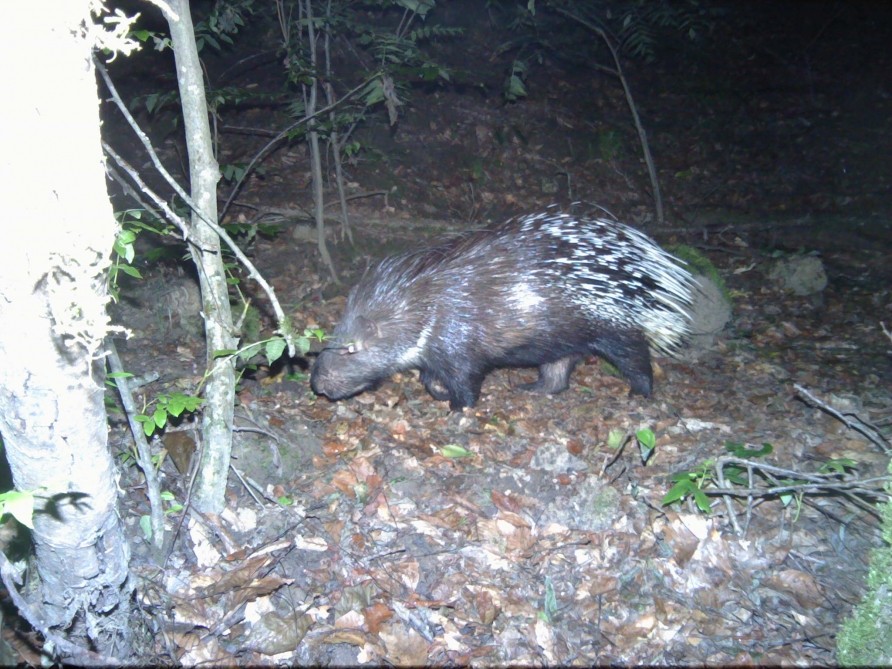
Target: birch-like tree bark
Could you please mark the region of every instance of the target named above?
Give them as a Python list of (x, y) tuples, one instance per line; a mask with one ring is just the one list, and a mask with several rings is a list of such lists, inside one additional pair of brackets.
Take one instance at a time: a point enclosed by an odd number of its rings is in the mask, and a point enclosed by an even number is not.
[[(13, 4), (0, 24), (0, 59), (4, 63), (0, 80), (6, 96), (0, 128), (0, 199), (3, 203), (4, 260), (0, 265), (0, 432), (16, 489), (36, 493), (33, 538), (35, 573), (28, 576), (38, 588), (15, 588), (29, 592), (22, 614), (40, 631), (107, 655), (127, 658), (131, 651), (131, 588), (129, 576), (129, 551), (116, 510), (117, 472), (107, 445), (103, 345), (108, 329), (106, 273), (117, 228), (107, 192), (100, 140), (99, 101), (91, 54), (94, 39), (87, 29), (90, 3), (84, 0), (47, 0), (39, 5)], [(61, 656), (82, 664), (97, 660), (93, 652), (78, 653), (57, 642)]]
[(217, 198), (216, 187), (220, 177), (218, 165), (214, 156), (203, 80), (188, 0), (170, 0), (169, 5), (173, 12), (165, 11), (171, 32), (189, 158), (191, 198), (198, 210), (192, 212), (188, 239), (192, 256), (198, 270), (205, 325), (208, 369), (204, 393), (205, 403), (202, 413), (202, 438), (201, 457), (191, 501), (199, 511), (218, 513), (224, 509), (226, 484), (231, 455), (235, 388), (234, 356), (215, 357), (216, 352), (234, 349), (237, 344), (234, 330), (219, 236), (205, 221), (217, 222)]

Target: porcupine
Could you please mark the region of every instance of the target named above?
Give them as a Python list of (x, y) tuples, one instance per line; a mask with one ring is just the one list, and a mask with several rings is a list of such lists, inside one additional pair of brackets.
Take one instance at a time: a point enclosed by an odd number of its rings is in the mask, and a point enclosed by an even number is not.
[(671, 355), (688, 335), (688, 311), (695, 281), (681, 263), (644, 234), (612, 219), (579, 217), (549, 209), (455, 237), (431, 248), (386, 258), (358, 282), (349, 295), (345, 311), (326, 348), (319, 354), (310, 376), (313, 391), (336, 401), (370, 389), (397, 372), (417, 368), (429, 393), (438, 400), (448, 400), (453, 411), (476, 404), (485, 374), (496, 368), (538, 366), (538, 381), (520, 387), (551, 394), (566, 390), (572, 370), (585, 355), (596, 354), (611, 362), (630, 382), (630, 394), (650, 395), (654, 384), (649, 347)]

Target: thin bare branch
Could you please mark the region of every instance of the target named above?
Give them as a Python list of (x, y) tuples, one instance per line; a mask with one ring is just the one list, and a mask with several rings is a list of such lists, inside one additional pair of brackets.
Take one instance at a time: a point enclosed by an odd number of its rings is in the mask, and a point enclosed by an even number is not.
[(836, 418), (848, 427), (862, 434), (883, 451), (887, 455), (892, 454), (889, 442), (874, 426), (853, 413), (844, 413), (837, 410), (817, 398), (802, 386), (795, 384), (794, 389), (798, 392), (799, 396), (818, 408)]

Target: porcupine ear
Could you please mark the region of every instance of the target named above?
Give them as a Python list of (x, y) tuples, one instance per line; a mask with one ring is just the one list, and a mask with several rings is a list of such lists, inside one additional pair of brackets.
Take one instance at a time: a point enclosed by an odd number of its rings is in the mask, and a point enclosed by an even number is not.
[(381, 337), (380, 329), (376, 321), (364, 316), (358, 316), (356, 320), (363, 341), (364, 341)]

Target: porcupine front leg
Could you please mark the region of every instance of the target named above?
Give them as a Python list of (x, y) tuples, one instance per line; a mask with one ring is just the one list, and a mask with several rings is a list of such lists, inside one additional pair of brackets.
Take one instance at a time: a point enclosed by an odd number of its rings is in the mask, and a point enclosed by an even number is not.
[(466, 407), (473, 407), (479, 399), (484, 375), (482, 374), (469, 374), (459, 378), (454, 379), (452, 383), (447, 384), (449, 391), (449, 396), (450, 410), (455, 411), (460, 411)]
[(443, 367), (435, 370), (428, 367), (421, 369), (421, 379), (430, 395), (438, 400), (449, 400), (451, 411), (459, 411), (465, 407), (474, 406), (479, 398), (482, 385), (485, 374), (474, 371), (473, 366), (467, 365), (460, 368), (455, 366)]
[(425, 369), (421, 370), (420, 379), (431, 396), (436, 400), (443, 401), (450, 399), (449, 392), (444, 383), (433, 373), (429, 370)]
[(649, 345), (642, 333), (633, 331), (616, 331), (604, 334), (591, 344), (591, 350), (615, 366), (630, 383), (630, 395), (641, 395), (648, 398), (652, 393), (653, 379)]

